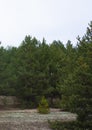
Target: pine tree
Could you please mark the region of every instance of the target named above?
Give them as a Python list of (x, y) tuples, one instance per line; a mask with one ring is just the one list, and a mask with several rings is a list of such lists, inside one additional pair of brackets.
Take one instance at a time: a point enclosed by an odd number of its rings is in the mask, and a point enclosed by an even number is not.
[(87, 33), (83, 36), (82, 40), (81, 38), (79, 38), (77, 51), (78, 53), (78, 57), (76, 61), (76, 64), (75, 69), (73, 73), (65, 82), (65, 88), (63, 88), (63, 92), (66, 97), (67, 95), (67, 101), (64, 101), (64, 102), (70, 111), (75, 112), (78, 114), (78, 120), (77, 120), (81, 128), (82, 127), (84, 129), (91, 129), (92, 127), (92, 94), (92, 64), (91, 66), (92, 60), (92, 36), (91, 38), (92, 30), (92, 21), (90, 25), (87, 29)]
[(39, 104), (38, 108), (38, 112), (42, 114), (48, 114), (50, 112), (49, 107), (49, 106), (48, 102), (44, 96), (43, 96)]

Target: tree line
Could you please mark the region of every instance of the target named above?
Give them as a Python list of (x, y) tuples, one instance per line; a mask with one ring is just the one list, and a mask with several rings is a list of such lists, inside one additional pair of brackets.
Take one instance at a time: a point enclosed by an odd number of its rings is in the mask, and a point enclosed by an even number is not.
[(82, 119), (87, 118), (84, 114), (90, 115), (87, 113), (92, 113), (91, 107), (92, 101), (92, 23), (91, 21), (89, 25), (87, 28), (86, 32), (82, 38), (81, 39), (78, 35), (77, 39), (77, 43), (76, 46), (72, 46), (71, 40), (67, 42), (66, 46), (60, 41), (58, 41), (54, 40), (51, 44), (47, 44), (45, 39), (43, 38), (42, 42), (36, 39), (35, 37), (33, 38), (30, 36), (26, 36), (22, 43), (21, 43), (19, 47), (9, 47), (5, 48), (1, 46), (0, 49), (0, 95), (10, 95), (17, 96), (23, 104), (27, 107), (35, 107), (39, 104), (39, 100), (44, 96), (48, 99), (49, 97), (50, 101), (50, 104), (53, 105), (53, 99), (57, 98), (61, 100), (61, 106), (65, 109), (72, 110), (70, 111), (76, 112), (82, 116), (83, 116)]

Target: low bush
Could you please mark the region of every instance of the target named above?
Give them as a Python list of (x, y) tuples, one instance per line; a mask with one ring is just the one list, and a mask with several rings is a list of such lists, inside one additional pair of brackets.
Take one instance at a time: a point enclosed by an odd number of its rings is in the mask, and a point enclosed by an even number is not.
[(39, 104), (38, 108), (38, 112), (42, 114), (48, 114), (50, 112), (49, 107), (48, 101), (47, 101), (45, 97), (42, 97), (42, 98)]
[(53, 122), (49, 121), (50, 127), (52, 130), (92, 130), (92, 122), (90, 122), (82, 123), (77, 121), (65, 122), (55, 121)]

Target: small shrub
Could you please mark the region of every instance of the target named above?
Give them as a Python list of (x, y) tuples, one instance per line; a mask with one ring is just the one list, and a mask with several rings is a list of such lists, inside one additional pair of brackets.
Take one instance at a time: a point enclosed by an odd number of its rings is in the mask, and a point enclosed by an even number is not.
[(53, 130), (79, 130), (81, 129), (77, 128), (77, 126), (76, 122), (62, 122), (58, 121), (50, 122), (49, 120), (50, 128)]
[(50, 112), (48, 102), (45, 97), (42, 97), (42, 98), (39, 104), (38, 108), (38, 112), (42, 114), (48, 114)]
[(66, 122), (54, 121), (50, 121), (48, 122), (49, 124), (51, 129), (54, 130), (92, 130), (92, 124), (91, 126), (92, 122), (90, 123), (85, 122), (85, 124), (81, 123), (83, 122), (74, 121)]

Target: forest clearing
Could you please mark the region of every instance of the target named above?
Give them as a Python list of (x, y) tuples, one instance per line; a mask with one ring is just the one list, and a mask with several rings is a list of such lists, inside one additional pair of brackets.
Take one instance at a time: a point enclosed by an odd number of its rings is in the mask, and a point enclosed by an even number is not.
[(69, 112), (60, 111), (60, 109), (50, 109), (50, 113), (48, 114), (39, 114), (37, 111), (37, 109), (31, 109), (27, 110), (10, 110), (0, 111), (0, 130), (50, 130), (49, 123), (48, 125), (48, 120), (52, 121), (55, 120), (69, 121), (73, 121), (76, 120), (76, 114), (73, 114)]

